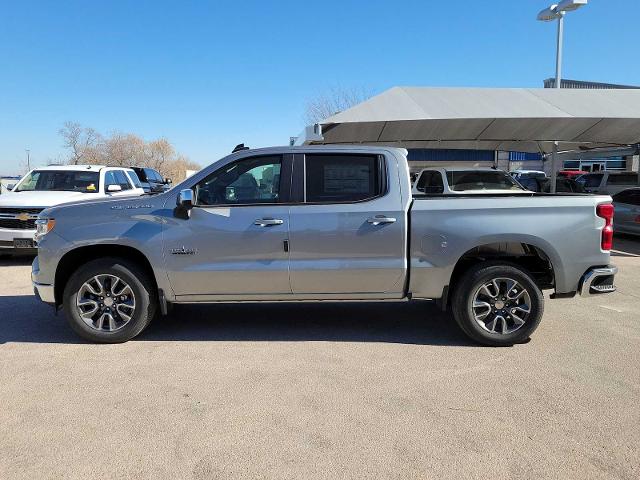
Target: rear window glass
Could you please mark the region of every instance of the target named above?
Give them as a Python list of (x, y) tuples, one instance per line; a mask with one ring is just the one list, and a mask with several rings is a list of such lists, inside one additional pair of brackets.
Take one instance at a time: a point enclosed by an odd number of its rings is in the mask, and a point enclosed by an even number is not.
[(383, 179), (380, 173), (380, 162), (378, 157), (374, 155), (307, 155), (305, 162), (305, 198), (307, 202), (319, 203), (334, 203), (360, 201), (375, 197), (381, 194)]
[(586, 174), (579, 177), (578, 181), (583, 184), (584, 187), (598, 187), (602, 181), (603, 175), (601, 174)]
[(456, 191), (491, 190), (522, 190), (522, 188), (513, 180), (511, 176), (504, 172), (498, 171), (449, 171), (446, 175), (451, 190)]

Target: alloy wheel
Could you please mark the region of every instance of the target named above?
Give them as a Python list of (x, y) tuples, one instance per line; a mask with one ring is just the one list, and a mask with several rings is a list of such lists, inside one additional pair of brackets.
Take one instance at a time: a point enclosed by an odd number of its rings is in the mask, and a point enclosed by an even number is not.
[(136, 304), (135, 294), (129, 284), (119, 277), (112, 274), (101, 274), (93, 277), (84, 283), (78, 291), (76, 302), (78, 313), (86, 325), (98, 331), (114, 332), (124, 327), (132, 318), (135, 312)]
[(519, 282), (510, 278), (494, 278), (480, 286), (476, 291), (473, 297), (473, 315), (476, 322), (479, 326), (490, 333), (506, 335), (515, 332), (527, 323), (532, 310), (530, 293)]

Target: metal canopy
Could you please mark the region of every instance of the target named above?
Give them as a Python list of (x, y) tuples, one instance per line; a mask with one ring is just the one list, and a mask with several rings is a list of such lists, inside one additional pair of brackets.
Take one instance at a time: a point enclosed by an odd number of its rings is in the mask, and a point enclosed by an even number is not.
[(551, 152), (553, 141), (559, 141), (559, 150), (574, 150), (581, 146), (600, 147), (636, 144), (640, 142), (640, 90), (521, 89), (477, 88), (396, 87), (321, 122), (323, 140), (311, 139), (306, 143), (358, 143), (396, 145), (408, 148), (443, 148), (527, 151), (532, 152)]

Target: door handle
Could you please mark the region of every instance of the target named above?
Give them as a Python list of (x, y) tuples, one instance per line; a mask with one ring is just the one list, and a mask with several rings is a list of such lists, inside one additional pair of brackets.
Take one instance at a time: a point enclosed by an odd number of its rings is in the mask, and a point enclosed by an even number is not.
[(263, 227), (281, 225), (285, 222), (282, 219), (264, 218), (261, 219), (259, 219), (255, 220), (254, 225), (260, 226)]
[(387, 217), (383, 215), (377, 215), (379, 216), (372, 217), (367, 219), (367, 222), (373, 225), (387, 224), (396, 222), (396, 218), (391, 217)]

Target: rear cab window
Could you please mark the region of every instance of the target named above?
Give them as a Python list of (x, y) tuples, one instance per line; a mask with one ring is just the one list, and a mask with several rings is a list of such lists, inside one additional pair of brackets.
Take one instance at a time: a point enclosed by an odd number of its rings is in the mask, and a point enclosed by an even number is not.
[(585, 174), (580, 177), (578, 181), (583, 184), (584, 187), (589, 188), (599, 187), (603, 178), (603, 174)]
[(305, 154), (305, 194), (304, 199), (306, 203), (348, 203), (366, 201), (383, 195), (386, 190), (386, 170), (383, 156), (379, 155), (349, 154)]
[(522, 188), (511, 176), (504, 172), (498, 171), (486, 171), (471, 170), (467, 171), (448, 171), (446, 174), (449, 187), (452, 191), (498, 190), (522, 190)]

